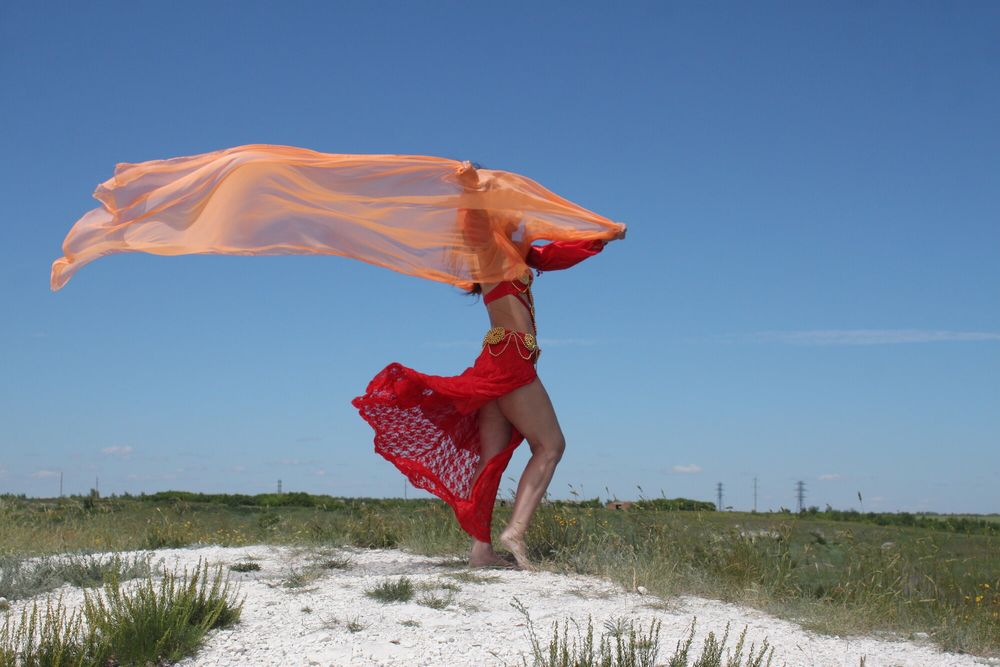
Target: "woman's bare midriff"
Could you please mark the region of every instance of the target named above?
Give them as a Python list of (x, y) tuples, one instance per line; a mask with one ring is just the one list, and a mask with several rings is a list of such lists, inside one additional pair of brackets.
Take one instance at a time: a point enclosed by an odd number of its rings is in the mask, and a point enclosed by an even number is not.
[[(486, 305), (490, 320), (491, 327), (501, 326), (512, 330), (535, 334), (529, 312), (517, 297), (513, 295), (506, 295), (493, 301)], [(498, 283), (482, 283), (482, 294), (488, 294)]]

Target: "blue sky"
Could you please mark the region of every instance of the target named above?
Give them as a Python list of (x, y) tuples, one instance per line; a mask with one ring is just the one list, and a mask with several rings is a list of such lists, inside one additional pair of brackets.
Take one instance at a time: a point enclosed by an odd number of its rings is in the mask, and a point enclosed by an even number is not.
[[(331, 153), (414, 153), (467, 159), (526, 174), (569, 199), (630, 226), (628, 238), (571, 270), (543, 274), (535, 289), (542, 357), (538, 368), (556, 407), (569, 447), (550, 488), (554, 497), (661, 495), (714, 499), (716, 482), (724, 483), (726, 505), (749, 510), (756, 476), (759, 508), (794, 507), (795, 481), (806, 482), (807, 504), (856, 507), (859, 490), (868, 509), (998, 512), (1000, 503), (1000, 5), (985, 2), (699, 3), (474, 3), (8, 3), (0, 9), (3, 227), (6, 241), (0, 248), (0, 491), (54, 496), (62, 472), (66, 493), (86, 492), (99, 476), (102, 493), (181, 489), (254, 493), (275, 488), (354, 496), (401, 496), (403, 476), (373, 453), (371, 430), (349, 403), (390, 360), (445, 376), (471, 365), (488, 322), (484, 306), (449, 287), (337, 257), (111, 256), (87, 266), (58, 294), (48, 291), (49, 270), (72, 223), (97, 204), (90, 194), (121, 163), (188, 155), (248, 143), (288, 144)], [(528, 457), (522, 445), (501, 488), (506, 495)]]

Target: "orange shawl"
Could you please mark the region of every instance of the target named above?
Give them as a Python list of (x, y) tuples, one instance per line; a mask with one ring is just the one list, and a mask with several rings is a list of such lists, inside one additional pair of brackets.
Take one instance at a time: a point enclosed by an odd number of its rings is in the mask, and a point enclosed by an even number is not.
[(430, 156), (329, 154), (289, 146), (252, 144), (186, 157), (116, 165), (114, 177), (99, 185), (93, 195), (103, 204), (78, 219), (63, 242), (64, 257), (52, 262), (51, 289), (59, 291), (80, 267), (100, 257), (121, 252), (142, 252), (163, 255), (206, 253), (240, 255), (326, 254), (350, 257), (412, 275), (466, 287), (475, 282), (497, 282), (521, 276), (528, 270), (524, 258), (533, 240), (610, 240), (625, 227), (562, 198), (527, 177), (501, 170), (475, 169), (470, 163)]

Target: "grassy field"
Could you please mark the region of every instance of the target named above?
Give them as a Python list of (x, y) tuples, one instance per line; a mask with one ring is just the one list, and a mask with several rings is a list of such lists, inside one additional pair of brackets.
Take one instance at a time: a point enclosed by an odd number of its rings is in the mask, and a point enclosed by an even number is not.
[[(656, 595), (692, 594), (753, 606), (819, 631), (836, 634), (881, 634), (906, 637), (921, 631), (945, 650), (1000, 657), (1000, 537), (989, 523), (965, 522), (963, 532), (908, 525), (879, 525), (870, 521), (827, 520), (818, 515), (723, 513), (711, 511), (675, 511), (650, 508), (615, 511), (596, 506), (543, 504), (527, 538), (532, 555), (552, 570), (603, 575), (629, 588), (643, 586)], [(120, 551), (206, 544), (237, 546), (260, 543), (404, 548), (427, 555), (465, 554), (470, 540), (457, 527), (448, 507), (435, 500), (356, 500), (288, 494), (265, 497), (217, 497), (206, 503), (193, 494), (179, 498), (69, 498), (46, 500), (0, 497), (0, 571), (11, 571), (10, 564), (29, 556), (71, 552)], [(0, 597), (15, 599), (37, 593), (43, 585), (31, 586), (0, 576)], [(499, 507), (494, 525), (502, 526), (509, 510)]]

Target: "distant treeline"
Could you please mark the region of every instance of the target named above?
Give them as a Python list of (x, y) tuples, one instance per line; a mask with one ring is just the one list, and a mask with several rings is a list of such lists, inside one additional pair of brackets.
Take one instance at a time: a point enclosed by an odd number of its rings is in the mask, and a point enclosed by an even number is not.
[[(303, 507), (329, 510), (370, 508), (374, 509), (411, 508), (442, 503), (436, 498), (401, 499), (397, 498), (346, 498), (297, 492), (256, 494), (212, 494), (182, 491), (164, 491), (150, 494), (112, 494), (112, 498), (131, 499), (153, 503), (169, 503), (182, 501), (190, 503), (219, 504), (232, 507)], [(863, 523), (885, 526), (911, 527), (972, 535), (1000, 535), (1000, 520), (973, 516), (949, 515), (930, 512), (918, 514), (906, 512), (891, 513), (861, 512), (854, 510), (835, 510), (828, 505), (824, 511), (813, 505), (796, 514), (784, 507), (776, 514), (823, 520)], [(631, 511), (716, 511), (715, 503), (684, 498), (657, 498), (621, 502), (624, 510)], [(553, 500), (550, 505), (561, 507), (602, 509), (609, 504), (599, 498), (582, 500)], [(0, 498), (30, 500), (23, 494), (0, 493)], [(96, 492), (92, 492), (91, 497), (78, 496), (95, 503)]]
[[(442, 502), (435, 498), (424, 498), (418, 499), (340, 498), (327, 495), (315, 495), (302, 492), (272, 493), (251, 495), (239, 494), (210, 494), (182, 491), (164, 491), (151, 494), (142, 494), (135, 496), (124, 494), (118, 497), (154, 502), (184, 501), (194, 503), (217, 503), (229, 506), (318, 507), (329, 509), (366, 506), (382, 508), (400, 507)], [(683, 498), (658, 498), (627, 502), (629, 510), (711, 511), (716, 511), (714, 503)], [(582, 508), (603, 508), (606, 504), (598, 498), (586, 500), (552, 500), (551, 505)]]
[(598, 498), (584, 500), (558, 500), (550, 501), (554, 507), (601, 508), (620, 502), (624, 509), (633, 510), (657, 510), (680, 511), (716, 511), (714, 503), (683, 498), (665, 499), (667, 498), (647, 499), (635, 501), (602, 501)]
[(859, 512), (855, 510), (836, 510), (828, 507), (822, 512), (816, 507), (811, 507), (801, 512), (799, 516), (837, 521), (870, 523), (882, 526), (897, 526), (921, 528), (966, 534), (1000, 535), (1000, 522), (985, 519), (934, 514), (915, 514), (907, 512), (889, 513)]
[(684, 498), (675, 498), (671, 499), (661, 498), (644, 499), (633, 502), (630, 508), (639, 509), (661, 510), (674, 511), (716, 511), (716, 504), (712, 502), (695, 500)]
[(151, 502), (160, 502), (183, 501), (193, 503), (221, 504), (229, 506), (286, 507), (313, 507), (327, 509), (353, 508), (367, 506), (380, 508), (405, 507), (429, 503), (439, 503), (438, 499), (416, 499), (340, 498), (327, 495), (318, 495), (302, 492), (272, 493), (251, 495), (241, 494), (211, 494), (181, 491), (163, 491), (158, 493), (137, 495), (123, 494), (119, 498), (131, 498)]

